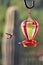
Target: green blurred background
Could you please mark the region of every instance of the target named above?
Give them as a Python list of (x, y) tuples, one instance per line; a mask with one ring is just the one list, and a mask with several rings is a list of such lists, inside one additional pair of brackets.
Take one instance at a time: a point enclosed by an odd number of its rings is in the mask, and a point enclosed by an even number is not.
[[(16, 6), (19, 12), (19, 13), (20, 17), (19, 15), (20, 21), (21, 23), (25, 18), (26, 20), (28, 16), (28, 12), (27, 9), (24, 4), (24, 0), (0, 0), (0, 59), (1, 57), (1, 51), (2, 39), (4, 28), (5, 23), (6, 11), (9, 6)], [(43, 0), (35, 0), (35, 6), (31, 11), (31, 16), (32, 18), (37, 20), (39, 23), (39, 29), (38, 33), (36, 37), (36, 40), (39, 41), (40, 44), (38, 45), (41, 46), (43, 45)], [(22, 36), (22, 39), (24, 39), (23, 33), (21, 36)], [(35, 49), (37, 49), (36, 47)], [(21, 33), (20, 32), (20, 34), (21, 34)], [(1, 62), (1, 61), (0, 60), (0, 62)]]

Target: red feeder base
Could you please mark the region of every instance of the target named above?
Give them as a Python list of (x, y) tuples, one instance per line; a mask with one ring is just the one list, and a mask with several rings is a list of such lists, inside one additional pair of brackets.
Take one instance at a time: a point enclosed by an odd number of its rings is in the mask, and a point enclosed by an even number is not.
[(21, 44), (25, 47), (27, 47), (31, 46), (32, 47), (36, 47), (38, 43), (34, 40), (25, 40), (23, 41), (18, 43)]

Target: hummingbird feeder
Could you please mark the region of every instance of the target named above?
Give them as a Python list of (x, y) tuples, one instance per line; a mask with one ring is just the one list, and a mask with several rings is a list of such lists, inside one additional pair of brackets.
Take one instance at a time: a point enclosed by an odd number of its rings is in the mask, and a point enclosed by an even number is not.
[[(23, 41), (22, 42), (19, 42), (19, 44), (22, 44), (24, 47), (29, 47), (30, 46), (30, 47), (36, 47), (37, 46), (38, 42), (34, 40), (35, 37), (37, 33), (39, 28), (39, 25), (38, 22), (36, 20), (34, 20), (30, 17), (30, 10), (34, 7), (34, 0), (32, 0), (32, 6), (31, 7), (30, 6), (28, 6), (28, 2), (29, 0), (24, 0), (25, 4), (28, 9), (28, 19), (23, 21), (23, 22), (21, 23), (21, 28), (24, 35), (25, 36), (26, 40)], [(30, 1), (31, 1), (31, 0)]]

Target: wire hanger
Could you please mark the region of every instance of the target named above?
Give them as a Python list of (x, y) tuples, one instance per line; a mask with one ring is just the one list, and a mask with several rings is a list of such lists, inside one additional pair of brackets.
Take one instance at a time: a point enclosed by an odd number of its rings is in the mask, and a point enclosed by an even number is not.
[(28, 9), (32, 9), (34, 6), (34, 0), (32, 0), (32, 6), (30, 7), (27, 5), (26, 0), (24, 0), (25, 4)]

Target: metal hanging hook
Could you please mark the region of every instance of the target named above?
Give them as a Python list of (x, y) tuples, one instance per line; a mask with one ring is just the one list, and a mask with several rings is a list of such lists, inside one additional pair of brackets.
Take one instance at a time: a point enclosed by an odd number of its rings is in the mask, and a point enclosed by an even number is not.
[(32, 9), (34, 6), (34, 0), (32, 0), (32, 6), (30, 7), (27, 5), (26, 0), (24, 0), (25, 4), (28, 9)]

